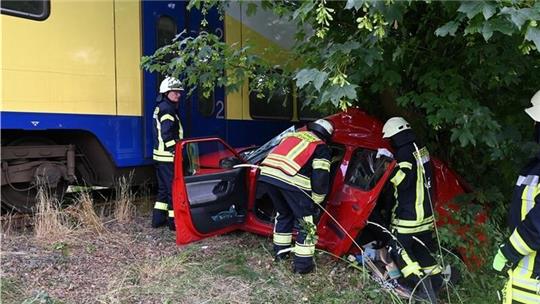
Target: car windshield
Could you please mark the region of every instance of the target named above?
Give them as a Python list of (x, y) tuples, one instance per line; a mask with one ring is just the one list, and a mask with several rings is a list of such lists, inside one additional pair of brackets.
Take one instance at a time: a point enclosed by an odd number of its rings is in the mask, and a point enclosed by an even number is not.
[(278, 145), (285, 136), (290, 133), (295, 132), (295, 128), (296, 127), (292, 126), (287, 129), (278, 135), (271, 139), (263, 145), (257, 149), (250, 151), (246, 152), (244, 156), (248, 163), (252, 164), (256, 164), (260, 162), (267, 156), (271, 149)]

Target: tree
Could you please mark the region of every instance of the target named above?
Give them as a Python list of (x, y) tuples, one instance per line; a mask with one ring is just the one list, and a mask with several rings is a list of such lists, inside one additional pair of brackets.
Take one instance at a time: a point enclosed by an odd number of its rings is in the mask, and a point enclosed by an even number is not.
[[(250, 83), (250, 90), (261, 92), (282, 88), (292, 79), (296, 86), (314, 106), (332, 105), (338, 108), (357, 106), (382, 119), (395, 115), (404, 115), (409, 119), (433, 152), (448, 162), (475, 188), (474, 200), (491, 204), (497, 214), (504, 215), (518, 168), (536, 147), (532, 142), (532, 122), (523, 112), (535, 90), (540, 90), (540, 3), (535, 1), (459, 1), (455, 2), (413, 1), (381, 1), (349, 0), (345, 2), (318, 0), (296, 2), (285, 1), (263, 1), (259, 6), (250, 1), (242, 3), (249, 13), (257, 9), (266, 9), (297, 24), (296, 43), (290, 60), (277, 66), (268, 62), (248, 46), (228, 45), (213, 34), (203, 31), (196, 37), (179, 36), (173, 43), (158, 50), (154, 55), (143, 58), (143, 68), (182, 78), (191, 89), (201, 88), (207, 96), (215, 85), (236, 91), (246, 79), (258, 79)], [(212, 9), (223, 10), (228, 2), (192, 0), (189, 5), (205, 13)], [(171, 52), (176, 55), (172, 61), (166, 60)]]

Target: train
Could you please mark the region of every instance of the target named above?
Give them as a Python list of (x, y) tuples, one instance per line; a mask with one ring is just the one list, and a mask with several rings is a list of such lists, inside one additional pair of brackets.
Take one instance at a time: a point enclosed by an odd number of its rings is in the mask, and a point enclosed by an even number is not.
[[(227, 7), (223, 17), (214, 9), (205, 14), (195, 9), (188, 9), (187, 1), (92, 0), (86, 1), (54, 0), (1, 1), (2, 48), (1, 63), (2, 90), (1, 97), (1, 199), (3, 207), (29, 213), (35, 207), (37, 186), (43, 183), (59, 196), (72, 184), (112, 187), (119, 177), (131, 174), (133, 184), (152, 183), (154, 176), (152, 156), (152, 115), (160, 81), (166, 76), (141, 70), (141, 56), (154, 54), (155, 50), (169, 43), (181, 32), (196, 35), (202, 30), (213, 31), (227, 43), (243, 45), (248, 40), (257, 46), (254, 52), (271, 49), (269, 60), (279, 62), (292, 46), (294, 32), (286, 22), (277, 22), (271, 12), (260, 9), (253, 15), (247, 13), (247, 3), (233, 3)], [(304, 102), (293, 93), (285, 95), (274, 94), (270, 103), (261, 102), (255, 94), (249, 92), (247, 79), (243, 88), (235, 92), (227, 92), (218, 86), (208, 99), (198, 92), (182, 98), (179, 113), (186, 137), (217, 136), (236, 147), (258, 145), (296, 122), (316, 119), (326, 114), (304, 106)], [(202, 18), (209, 23), (201, 30)]]

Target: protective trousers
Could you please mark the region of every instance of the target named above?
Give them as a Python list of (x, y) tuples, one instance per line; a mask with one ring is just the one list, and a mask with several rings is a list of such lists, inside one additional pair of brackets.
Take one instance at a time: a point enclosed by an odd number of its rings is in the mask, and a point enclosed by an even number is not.
[(172, 185), (174, 170), (174, 166), (172, 162), (156, 162), (156, 173), (158, 184), (158, 191), (156, 200), (153, 211), (152, 222), (152, 227), (156, 228), (168, 224), (170, 230), (175, 230), (174, 217), (174, 213), (172, 205)]
[(274, 251), (278, 260), (288, 253), (282, 253), (291, 247), (293, 227), (297, 227), (298, 232), (293, 250), (294, 254), (294, 272), (301, 273), (307, 273), (313, 270), (314, 266), (313, 258), (317, 239), (316, 232), (316, 226), (313, 222), (313, 216), (315, 211), (315, 207), (310, 198), (305, 194), (299, 191), (284, 189), (270, 184), (266, 184), (268, 194), (272, 200), (277, 213), (273, 235)]
[(419, 285), (416, 290), (423, 291), (431, 303), (436, 303), (436, 294), (442, 285), (443, 280), (441, 275), (442, 269), (432, 255), (438, 252), (437, 244), (434, 239), (432, 230), (415, 234), (405, 234), (395, 233), (397, 240), (396, 246), (398, 254), (397, 263), (404, 277), (409, 279), (415, 285)]
[(508, 271), (508, 276), (509, 278), (507, 283), (503, 290), (504, 299), (502, 304), (520, 303), (531, 304), (536, 303), (540, 303), (540, 279), (529, 278), (520, 274), (520, 269), (516, 268), (516, 269)]

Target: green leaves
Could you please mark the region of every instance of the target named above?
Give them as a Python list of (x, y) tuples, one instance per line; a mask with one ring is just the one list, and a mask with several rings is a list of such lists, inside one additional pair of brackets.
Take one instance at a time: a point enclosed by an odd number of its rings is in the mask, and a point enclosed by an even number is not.
[[(463, 13), (436, 30), (435, 35), (443, 37), (448, 35), (454, 36), (461, 25), (465, 25), (463, 29), (465, 35), (477, 34), (481, 34), (486, 42), (490, 40), (496, 32), (510, 36), (517, 35), (523, 37), (524, 41), (531, 41), (538, 45), (535, 41), (535, 30), (529, 31), (530, 27), (536, 27), (536, 21), (540, 20), (540, 3), (532, 1), (501, 2), (485, 1), (462, 1), (457, 11)], [(522, 50), (523, 53), (529, 53), (531, 47), (525, 43), (513, 46)], [(522, 29), (528, 24), (526, 31)], [(535, 51), (540, 52), (537, 46)]]
[(347, 0), (345, 7), (346, 10), (349, 10), (353, 8), (356, 10), (357, 10), (361, 9), (364, 4), (365, 3), (368, 1), (364, 0)]
[(455, 21), (451, 21), (436, 29), (435, 34), (437, 36), (444, 37), (448, 35), (453, 36), (455, 36), (457, 30), (459, 26), (459, 23)]
[[(189, 90), (188, 95), (192, 94), (198, 87), (204, 96), (209, 96), (213, 91), (215, 87), (224, 87), (231, 91), (239, 90), (246, 77), (252, 77), (257, 68), (255, 64), (264, 62), (259, 57), (249, 53), (250, 47), (238, 48), (237, 45), (229, 46), (213, 33), (202, 32), (196, 37), (185, 37), (185, 33), (181, 34), (178, 40), (157, 50), (153, 55), (142, 57), (141, 66), (151, 72), (157, 72), (163, 75), (170, 75), (181, 79)], [(259, 64), (258, 69), (263, 65)]]
[(529, 26), (526, 33), (525, 39), (528, 41), (532, 41), (535, 45), (537, 50), (540, 50), (540, 28), (536, 27)]
[(342, 85), (344, 86), (338, 85), (333, 85), (328, 88), (323, 93), (321, 98), (321, 102), (331, 101), (334, 106), (342, 108), (347, 104), (346, 99), (352, 100), (356, 99), (356, 91), (357, 85), (349, 84)]
[(491, 18), (496, 12), (496, 6), (490, 3), (485, 3), (482, 9), (482, 12), (485, 20), (487, 20)]
[(294, 78), (296, 82), (297, 87), (301, 89), (307, 84), (312, 83), (316, 90), (320, 91), (321, 87), (328, 77), (328, 73), (320, 71), (316, 69), (303, 69), (298, 72)]
[(484, 10), (484, 6), (489, 6), (489, 4), (487, 4), (482, 1), (463, 1), (459, 8), (458, 7), (458, 12), (461, 12), (466, 14), (467, 18), (471, 19)]
[(316, 3), (313, 1), (302, 1), (301, 4), (300, 8), (296, 9), (293, 13), (293, 20), (298, 20), (299, 18), (302, 22), (303, 21), (308, 17), (310, 12), (312, 11), (315, 6)]
[(329, 29), (330, 23), (333, 19), (332, 13), (334, 12), (334, 9), (330, 8), (326, 6), (326, 0), (320, 0), (318, 3), (316, 10), (316, 15), (315, 19), (317, 23), (318, 28), (316, 31), (316, 36), (322, 39), (324, 38), (326, 34)]
[(526, 21), (532, 17), (534, 17), (534, 13), (530, 12), (530, 10), (528, 9), (518, 9), (511, 7), (505, 7), (501, 9), (501, 15), (505, 15), (509, 16), (511, 20), (519, 30), (524, 25)]

